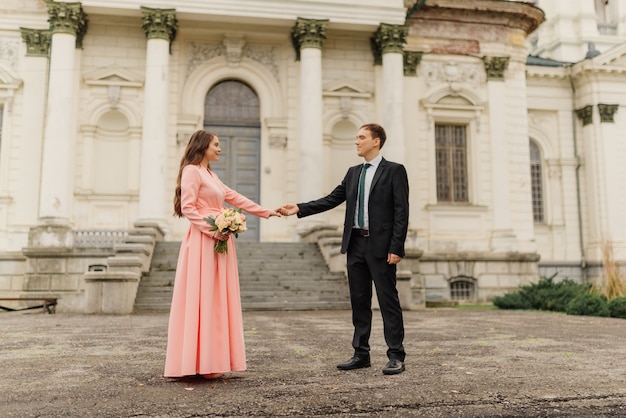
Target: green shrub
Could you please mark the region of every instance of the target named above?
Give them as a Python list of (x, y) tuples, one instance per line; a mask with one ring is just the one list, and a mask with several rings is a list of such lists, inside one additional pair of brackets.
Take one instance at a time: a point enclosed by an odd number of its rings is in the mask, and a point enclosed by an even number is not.
[(554, 276), (547, 278), (542, 278), (538, 282), (527, 285), (521, 286), (517, 291), (493, 298), (493, 304), (502, 309), (534, 309), (565, 312), (567, 306), (570, 301), (579, 294), (588, 292), (590, 288), (590, 284), (579, 284), (571, 280), (567, 279), (557, 283), (553, 281)]
[(568, 303), (566, 313), (570, 315), (582, 315), (606, 317), (610, 316), (608, 304), (606, 298), (595, 293), (586, 292), (578, 295)]
[(614, 298), (608, 302), (608, 306), (611, 317), (618, 318), (622, 318), (626, 319), (626, 296), (623, 296)]
[(494, 297), (492, 302), (496, 306), (501, 309), (532, 309), (529, 301), (518, 291), (517, 292), (507, 293), (501, 296)]

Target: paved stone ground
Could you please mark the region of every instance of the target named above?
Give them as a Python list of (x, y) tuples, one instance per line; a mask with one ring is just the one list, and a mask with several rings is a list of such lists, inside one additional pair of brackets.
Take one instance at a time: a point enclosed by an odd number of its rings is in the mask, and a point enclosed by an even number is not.
[(386, 361), (381, 322), (377, 311), (372, 336), (372, 368), (348, 372), (338, 371), (334, 365), (350, 357), (350, 311), (244, 312), (244, 318), (249, 370), (212, 381), (194, 377), (175, 379), (162, 378), (167, 328), (167, 315), (93, 316), (62, 314), (0, 313), (0, 416), (5, 417), (312, 417), (373, 417), (592, 417), (626, 416), (626, 320), (531, 312), (431, 310), (405, 312), (406, 331), (407, 371), (399, 376), (384, 376), (381, 371)]

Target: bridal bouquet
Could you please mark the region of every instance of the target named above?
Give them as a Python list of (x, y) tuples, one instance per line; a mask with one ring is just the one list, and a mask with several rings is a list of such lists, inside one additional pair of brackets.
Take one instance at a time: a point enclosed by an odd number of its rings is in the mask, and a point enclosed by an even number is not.
[[(239, 233), (245, 232), (247, 230), (246, 223), (246, 218), (241, 209), (228, 208), (224, 208), (220, 213), (215, 216), (211, 216), (204, 218), (212, 227), (209, 231), (220, 231), (223, 235), (234, 234), (237, 238)], [(221, 254), (226, 254), (228, 250), (227, 241), (217, 241), (214, 247), (215, 252)]]

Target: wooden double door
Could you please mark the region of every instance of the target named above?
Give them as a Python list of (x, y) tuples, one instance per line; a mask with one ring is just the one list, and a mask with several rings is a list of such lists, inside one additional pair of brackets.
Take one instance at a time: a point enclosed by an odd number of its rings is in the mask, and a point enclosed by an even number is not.
[[(205, 100), (205, 117), (204, 128), (216, 134), (219, 138), (222, 150), (219, 161), (210, 165), (226, 185), (256, 202), (260, 203), (260, 136), (261, 132), (258, 97), (252, 88), (239, 80), (226, 80), (217, 84), (210, 89)], [(259, 218), (254, 216), (247, 216), (247, 223), (248, 231), (240, 235), (238, 239), (245, 241), (259, 241)]]

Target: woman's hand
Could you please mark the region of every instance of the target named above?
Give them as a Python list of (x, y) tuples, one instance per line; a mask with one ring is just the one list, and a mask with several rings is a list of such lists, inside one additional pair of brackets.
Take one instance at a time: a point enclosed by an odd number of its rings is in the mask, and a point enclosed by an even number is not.
[(274, 216), (278, 217), (282, 217), (282, 215), (277, 211), (279, 210), (272, 210), (269, 215), (270, 217)]
[(229, 236), (229, 234), (223, 234), (219, 231), (214, 231), (213, 234), (213, 238), (219, 241), (224, 241), (228, 240)]

